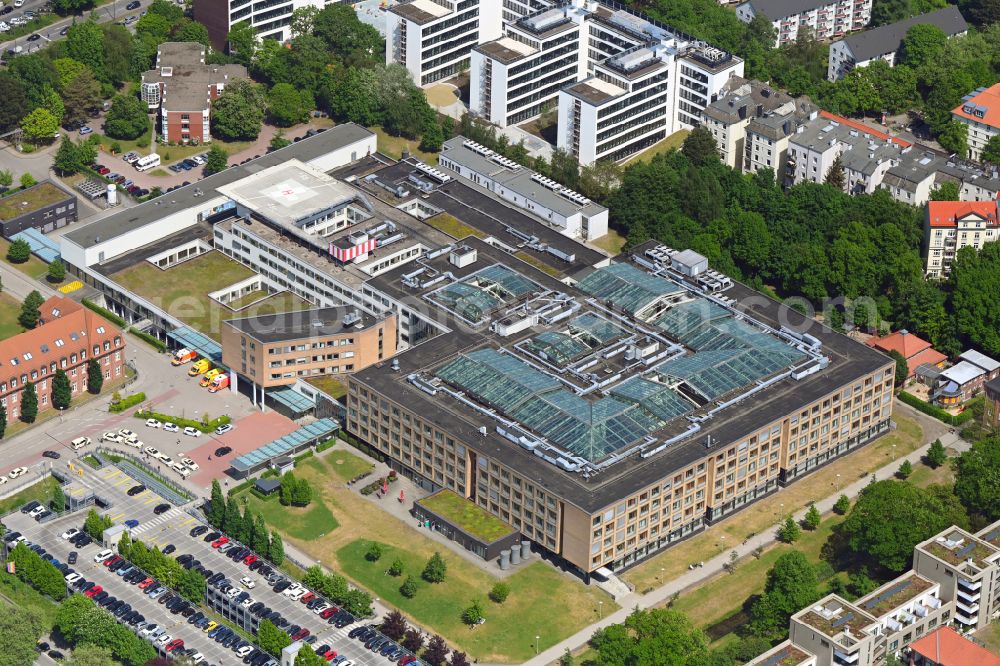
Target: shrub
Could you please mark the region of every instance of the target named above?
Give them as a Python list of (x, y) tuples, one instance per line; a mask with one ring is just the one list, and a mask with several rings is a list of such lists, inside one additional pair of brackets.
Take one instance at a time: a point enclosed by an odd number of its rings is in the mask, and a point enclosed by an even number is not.
[(493, 601), (500, 604), (504, 603), (510, 594), (510, 587), (507, 583), (501, 582), (497, 582), (492, 588), (489, 593), (489, 598)]
[(443, 559), (439, 553), (435, 552), (429, 560), (422, 573), (422, 577), (427, 581), (431, 583), (439, 583), (444, 581), (447, 567)]
[(382, 545), (377, 542), (372, 542), (366, 552), (365, 559), (371, 562), (376, 562), (382, 557), (384, 550)]
[(6, 256), (7, 260), (12, 263), (19, 264), (27, 262), (30, 257), (31, 252), (30, 245), (24, 239), (17, 239), (11, 243)]
[(139, 410), (134, 413), (134, 417), (144, 420), (151, 418), (164, 422), (172, 423), (181, 427), (192, 427), (205, 433), (209, 433), (219, 426), (230, 423), (231, 419), (228, 415), (224, 415), (217, 417), (206, 423), (202, 423), (201, 421), (168, 415), (149, 410)]
[(484, 620), (483, 609), (482, 604), (477, 600), (473, 600), (470, 606), (465, 609), (462, 614), (462, 619), (465, 624), (472, 626), (479, 624)]
[(408, 576), (399, 589), (400, 593), (407, 598), (413, 598), (416, 594), (418, 588), (416, 582), (412, 576)]
[(109, 412), (118, 413), (124, 411), (146, 400), (146, 395), (144, 392), (140, 392), (124, 398), (112, 403), (109, 408)]
[(62, 574), (52, 563), (42, 559), (38, 554), (19, 543), (9, 554), (9, 559), (15, 563), (17, 576), (39, 591), (58, 601), (60, 601), (66, 597), (66, 584)]
[(943, 409), (920, 399), (913, 395), (905, 391), (901, 391), (898, 396), (900, 400), (914, 408), (947, 424), (952, 425), (959, 426), (964, 424), (973, 418), (974, 414), (972, 407), (983, 399), (979, 397), (970, 400), (966, 405), (966, 409), (958, 415), (952, 415)]
[(127, 322), (122, 318), (114, 313), (98, 305), (87, 299), (82, 299), (81, 304), (85, 307), (99, 314), (106, 319), (111, 322), (122, 328), (127, 327)]
[(160, 352), (163, 353), (167, 349), (166, 344), (161, 341), (154, 336), (139, 330), (132, 328), (128, 331), (133, 335), (141, 339), (152, 346)]

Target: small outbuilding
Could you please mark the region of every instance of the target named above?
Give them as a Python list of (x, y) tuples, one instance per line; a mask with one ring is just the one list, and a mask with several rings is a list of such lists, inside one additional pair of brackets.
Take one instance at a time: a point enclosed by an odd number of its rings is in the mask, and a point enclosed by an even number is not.
[(270, 495), (277, 491), (280, 487), (280, 481), (275, 478), (260, 478), (255, 481), (254, 485), (254, 489), (264, 496)]

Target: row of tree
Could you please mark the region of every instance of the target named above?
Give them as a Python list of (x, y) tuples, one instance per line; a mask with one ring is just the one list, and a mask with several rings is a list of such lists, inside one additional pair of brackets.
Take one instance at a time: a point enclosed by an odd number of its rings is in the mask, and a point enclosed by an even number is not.
[(372, 613), (372, 596), (363, 590), (350, 587), (345, 577), (334, 573), (326, 574), (318, 564), (307, 569), (302, 581), (305, 586), (358, 617), (366, 617)]
[(207, 513), (207, 518), (211, 526), (225, 533), (231, 538), (252, 548), (259, 556), (264, 557), (278, 567), (282, 564), (285, 556), (282, 538), (276, 530), (269, 533), (261, 515), (253, 513), (249, 506), (245, 504), (241, 513), (239, 499), (232, 497), (227, 500), (217, 479), (212, 481), (211, 500)]
[(15, 572), (18, 577), (39, 591), (55, 600), (60, 601), (66, 597), (66, 584), (62, 574), (54, 565), (27, 547), (23, 543), (19, 543), (8, 553), (8, 561), (15, 563)]
[(152, 549), (140, 541), (131, 539), (129, 533), (125, 531), (118, 544), (118, 552), (121, 556), (189, 601), (200, 603), (204, 600), (206, 589), (206, 578), (195, 569), (185, 569), (174, 558), (164, 554), (155, 545)]
[(468, 656), (464, 652), (456, 651), (451, 652), (450, 660), (447, 644), (441, 636), (435, 635), (426, 642), (426, 650), (424, 637), (419, 629), (409, 626), (404, 616), (397, 610), (392, 610), (384, 617), (379, 630), (386, 636), (397, 642), (415, 655), (420, 655), (421, 662), (434, 666), (442, 666), (446, 664), (453, 666), (469, 666)]
[(302, 478), (296, 478), (291, 471), (282, 475), (280, 479), (279, 498), (281, 505), (290, 506), (304, 507), (309, 505), (312, 501), (313, 491), (308, 479)]
[(156, 657), (156, 650), (149, 642), (141, 638), (126, 627), (118, 623), (113, 616), (98, 606), (90, 599), (80, 594), (76, 594), (63, 602), (56, 614), (55, 625), (63, 637), (75, 646), (90, 645), (110, 651), (114, 658), (127, 666), (142, 666)]

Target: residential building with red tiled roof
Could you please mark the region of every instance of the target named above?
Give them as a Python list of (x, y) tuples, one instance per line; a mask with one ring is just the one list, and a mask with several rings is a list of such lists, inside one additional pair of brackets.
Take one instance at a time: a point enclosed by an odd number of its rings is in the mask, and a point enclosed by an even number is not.
[(968, 150), (966, 158), (979, 161), (983, 150), (991, 137), (1000, 134), (1000, 82), (988, 88), (982, 87), (964, 97), (962, 103), (952, 111), (953, 119), (968, 126), (968, 136), (967, 140)]
[(994, 200), (988, 201), (928, 201), (926, 210), (925, 231), (926, 261), (925, 270), (928, 277), (941, 278), (947, 274), (958, 250), (969, 245), (979, 249), (984, 243), (1000, 240), (1000, 224), (998, 224), (998, 202)]
[(1000, 666), (1000, 656), (983, 647), (963, 636), (950, 626), (943, 626), (911, 644), (911, 657), (909, 663), (913, 666)]
[(38, 327), (0, 341), (0, 406), (6, 407), (8, 423), (20, 417), (22, 391), (28, 382), (34, 383), (38, 398), (38, 412), (51, 408), (51, 379), (58, 369), (65, 370), (74, 397), (87, 390), (87, 364), (91, 358), (97, 359), (106, 381), (122, 377), (126, 343), (121, 331), (98, 314), (63, 296), (54, 296), (42, 303)]
[(942, 367), (947, 359), (946, 355), (932, 348), (931, 343), (909, 332), (904, 329), (879, 338), (873, 338), (868, 341), (869, 345), (887, 354), (895, 351), (901, 354), (907, 361), (909, 376), (913, 376), (916, 368), (924, 363)]

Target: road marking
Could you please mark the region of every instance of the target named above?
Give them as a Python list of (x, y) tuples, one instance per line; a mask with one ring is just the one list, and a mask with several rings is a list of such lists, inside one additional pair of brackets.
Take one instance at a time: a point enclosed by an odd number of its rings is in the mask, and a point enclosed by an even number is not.
[(112, 522), (116, 522), (126, 514), (123, 512), (111, 518)]
[(144, 502), (145, 505), (147, 505), (156, 501), (157, 499), (158, 498), (154, 496), (152, 497), (151, 497)]
[(102, 475), (102, 478), (109, 479), (121, 474), (120, 470), (112, 468), (106, 473)]
[(75, 488), (69, 493), (73, 496), (76, 496), (85, 492), (85, 488)]
[(121, 480), (114, 484), (114, 487), (116, 487), (129, 483), (132, 479), (126, 478)]
[(196, 519), (192, 517), (189, 517), (188, 519), (182, 522), (177, 526), (179, 527), (183, 527), (191, 523), (196, 521)]

